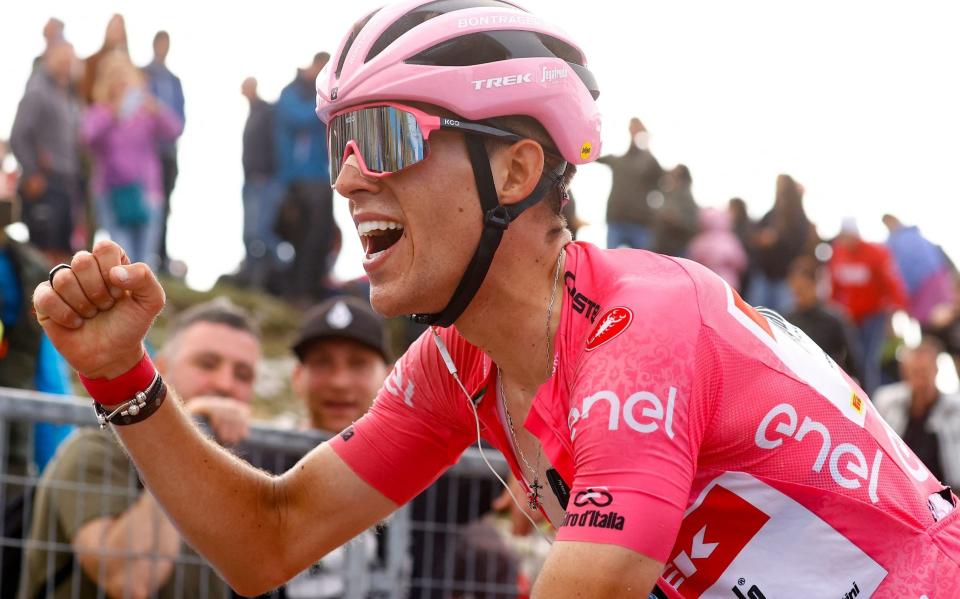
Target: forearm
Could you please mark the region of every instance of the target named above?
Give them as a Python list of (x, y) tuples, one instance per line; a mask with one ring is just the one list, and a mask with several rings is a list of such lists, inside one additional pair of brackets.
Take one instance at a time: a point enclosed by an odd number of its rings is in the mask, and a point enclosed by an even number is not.
[(155, 500), (146, 491), (133, 506), (113, 522), (105, 531), (102, 546), (106, 551), (98, 566), (97, 578), (112, 597), (119, 599), (129, 594), (135, 597), (149, 596), (166, 584), (173, 572), (176, 558), (180, 550), (180, 537)]
[(265, 577), (271, 580), (271, 564), (264, 560), (282, 553), (279, 549), (269, 545), (284, 539), (275, 499), (276, 479), (251, 467), (203, 436), (180, 406), (172, 392), (162, 407), (146, 421), (114, 429), (127, 449), (146, 485), (173, 521), (186, 541), (215, 566), (237, 590), (259, 586)]
[[(327, 443), (313, 450), (282, 477), (272, 477), (239, 460), (200, 433), (170, 390), (167, 400), (155, 412), (136, 424), (115, 427), (147, 486), (187, 542), (209, 560), (238, 592), (254, 596), (278, 585), (396, 509), (396, 504), (357, 475)], [(58, 271), (58, 279), (78, 285), (58, 291), (50, 282), (42, 282), (33, 293), (37, 317), (50, 339), (74, 368), (84, 376), (92, 395), (113, 405), (119, 400), (110, 395), (128, 396), (133, 379), (116, 380), (142, 364), (142, 339), (165, 302), (165, 293), (145, 263), (127, 264), (121, 247), (110, 241), (99, 241), (90, 255), (76, 254), (70, 268)], [(80, 316), (97, 297), (99, 311), (88, 319)], [(101, 304), (112, 295), (119, 299), (110, 307)], [(147, 384), (137, 379), (135, 387), (142, 390)], [(134, 379), (145, 374), (135, 370)]]

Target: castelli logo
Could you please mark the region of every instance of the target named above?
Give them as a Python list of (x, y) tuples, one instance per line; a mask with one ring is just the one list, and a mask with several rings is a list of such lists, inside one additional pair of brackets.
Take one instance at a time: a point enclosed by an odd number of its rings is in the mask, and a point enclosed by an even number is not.
[(633, 319), (633, 313), (629, 308), (623, 307), (616, 307), (607, 311), (599, 320), (599, 324), (596, 326), (587, 339), (586, 346), (586, 351), (591, 351), (605, 344), (618, 336), (629, 327)]

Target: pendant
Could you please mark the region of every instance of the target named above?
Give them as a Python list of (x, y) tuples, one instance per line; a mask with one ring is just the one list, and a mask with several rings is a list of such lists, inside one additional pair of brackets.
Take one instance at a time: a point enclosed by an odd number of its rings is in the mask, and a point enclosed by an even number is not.
[(543, 488), (540, 484), (538, 478), (535, 478), (533, 482), (530, 486), (530, 490), (528, 493), (528, 505), (531, 510), (539, 510), (541, 506), (540, 496), (541, 497), (539, 490)]

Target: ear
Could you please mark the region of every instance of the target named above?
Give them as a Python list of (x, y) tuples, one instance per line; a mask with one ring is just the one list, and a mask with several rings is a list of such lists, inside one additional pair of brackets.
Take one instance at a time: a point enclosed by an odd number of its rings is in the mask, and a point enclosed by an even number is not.
[(544, 153), (540, 144), (531, 139), (523, 139), (505, 148), (500, 149), (491, 158), (495, 182), (498, 192), (501, 204), (508, 205), (522, 201), (530, 195), (540, 181), (544, 166)]

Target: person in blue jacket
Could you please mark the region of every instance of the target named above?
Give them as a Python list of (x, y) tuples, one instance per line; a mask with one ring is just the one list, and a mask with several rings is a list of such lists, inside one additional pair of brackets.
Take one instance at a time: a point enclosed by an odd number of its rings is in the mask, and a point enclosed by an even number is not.
[(310, 66), (298, 70), (296, 78), (283, 89), (276, 104), (274, 124), (277, 176), (285, 189), (285, 197), (276, 225), (278, 235), (291, 244), (295, 251), (292, 280), (286, 294), (294, 300), (309, 304), (325, 296), (325, 279), (331, 268), (329, 257), (334, 237), (334, 224), (325, 127), (316, 116), (316, 78), (329, 60), (329, 53), (321, 52), (315, 55)]

